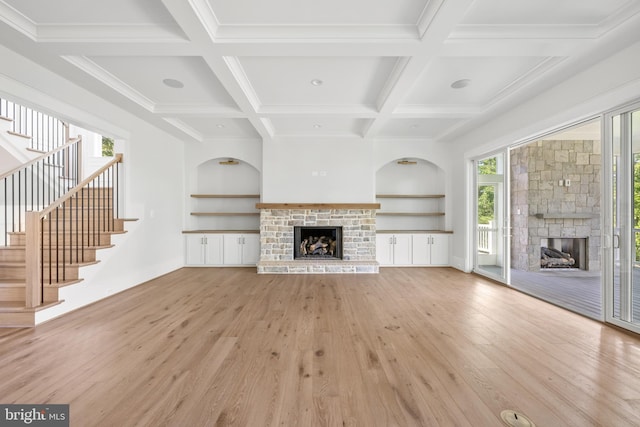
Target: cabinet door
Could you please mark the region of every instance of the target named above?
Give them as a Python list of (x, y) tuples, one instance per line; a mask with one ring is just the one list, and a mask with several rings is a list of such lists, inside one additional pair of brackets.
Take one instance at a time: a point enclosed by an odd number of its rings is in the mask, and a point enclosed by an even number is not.
[(393, 235), (389, 234), (376, 234), (376, 259), (380, 265), (393, 265)]
[(258, 263), (260, 255), (260, 238), (259, 234), (248, 234), (242, 236), (242, 264), (254, 266)]
[(239, 234), (224, 234), (223, 261), (224, 265), (242, 265), (242, 236)]
[(205, 265), (223, 265), (223, 237), (219, 234), (208, 234), (204, 236), (205, 242)]
[(412, 234), (398, 234), (394, 235), (393, 260), (394, 265), (412, 265)]
[(186, 265), (203, 265), (205, 261), (204, 256), (205, 251), (204, 242), (204, 237), (199, 234), (186, 234)]
[(430, 235), (431, 241), (431, 257), (430, 264), (435, 266), (436, 265), (445, 266), (450, 264), (449, 259), (449, 246), (450, 236), (447, 234), (434, 234)]
[(417, 265), (428, 265), (430, 262), (431, 247), (430, 240), (430, 236), (426, 234), (414, 234), (412, 242), (412, 264)]

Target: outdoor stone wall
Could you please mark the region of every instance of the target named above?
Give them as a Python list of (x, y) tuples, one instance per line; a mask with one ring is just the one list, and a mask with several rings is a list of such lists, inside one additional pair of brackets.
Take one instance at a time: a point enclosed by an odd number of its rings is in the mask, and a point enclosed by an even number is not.
[[(511, 263), (512, 268), (527, 271), (536, 271), (540, 269), (540, 239), (551, 237), (568, 237), (587, 238), (589, 271), (599, 271), (601, 267), (600, 250), (601, 246), (600, 213), (600, 202), (601, 162), (600, 141), (582, 140), (545, 140), (532, 143), (518, 148), (511, 151), (511, 222), (512, 226)], [(570, 186), (559, 185), (561, 180), (570, 180)]]
[[(260, 260), (258, 264), (258, 273), (375, 273), (379, 271), (376, 259), (376, 210), (372, 209), (261, 209), (260, 220)], [(343, 260), (320, 259), (316, 260), (293, 260), (294, 226), (341, 226), (343, 237)]]

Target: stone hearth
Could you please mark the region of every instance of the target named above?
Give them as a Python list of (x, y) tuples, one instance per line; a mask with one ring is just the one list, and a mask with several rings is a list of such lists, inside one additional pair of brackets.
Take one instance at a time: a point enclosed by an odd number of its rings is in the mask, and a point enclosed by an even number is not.
[[(378, 204), (278, 204), (258, 203), (256, 207), (260, 209), (260, 239), (261, 247), (257, 273), (297, 274), (320, 273), (379, 273), (379, 267), (376, 257), (376, 210), (380, 208)], [(294, 259), (294, 226), (313, 227), (342, 227), (342, 259)]]

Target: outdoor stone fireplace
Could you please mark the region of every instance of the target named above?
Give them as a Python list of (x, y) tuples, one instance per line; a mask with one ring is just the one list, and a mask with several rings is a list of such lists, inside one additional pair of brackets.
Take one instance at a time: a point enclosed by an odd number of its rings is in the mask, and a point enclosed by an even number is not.
[(601, 268), (600, 190), (601, 170), (600, 142), (589, 140), (543, 140), (511, 150), (511, 222), (512, 226), (511, 261), (512, 268), (525, 271), (540, 271), (544, 257), (542, 247), (553, 247), (567, 253), (570, 243), (573, 259), (576, 252), (580, 252), (579, 258), (583, 258), (578, 268), (598, 272)]
[[(283, 204), (257, 203), (257, 207), (260, 211), (260, 259), (258, 263), (258, 273), (295, 274), (300, 273), (379, 273), (379, 266), (376, 257), (376, 210), (379, 204)], [(315, 256), (303, 256), (300, 246), (304, 240), (317, 239), (311, 252), (317, 252)], [(306, 250), (309, 255), (310, 247), (307, 241)], [(329, 253), (332, 245), (335, 245), (331, 255)], [(317, 245), (321, 237), (324, 239)]]

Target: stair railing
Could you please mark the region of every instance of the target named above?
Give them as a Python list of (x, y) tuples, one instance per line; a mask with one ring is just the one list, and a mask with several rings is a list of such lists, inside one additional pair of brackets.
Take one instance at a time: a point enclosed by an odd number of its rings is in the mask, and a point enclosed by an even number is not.
[(84, 248), (104, 246), (103, 236), (107, 236), (115, 230), (116, 221), (119, 217), (120, 183), (120, 172), (119, 165), (122, 161), (122, 154), (116, 154), (113, 159), (49, 206), (39, 212), (31, 211), (26, 213), (26, 307), (33, 308), (45, 303), (45, 286), (67, 281), (67, 266), (84, 262)]
[(48, 206), (77, 185), (83, 174), (82, 161), (82, 145), (81, 136), (0, 176), (0, 202), (2, 206), (0, 226), (0, 243), (8, 244), (9, 232), (24, 232), (25, 211), (38, 211)]
[(11, 131), (16, 134), (31, 137), (30, 149), (42, 152), (49, 152), (65, 144), (69, 138), (69, 125), (59, 119), (49, 115), (15, 103), (5, 99), (0, 98), (0, 116), (8, 118), (12, 120), (12, 127)]

